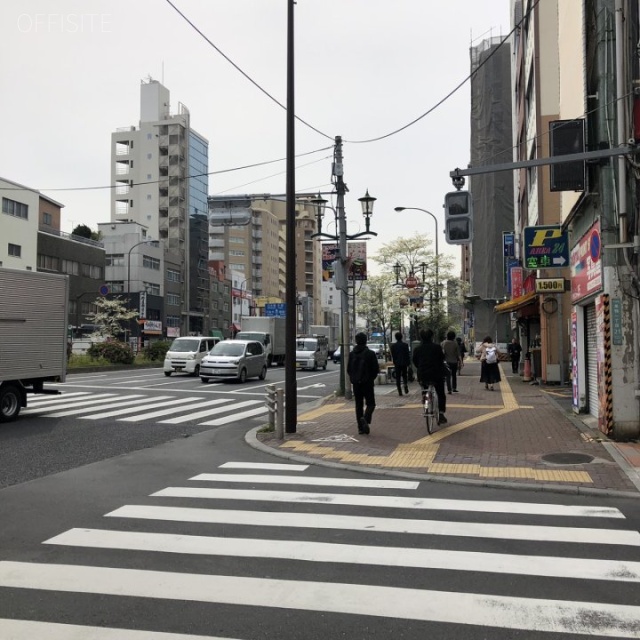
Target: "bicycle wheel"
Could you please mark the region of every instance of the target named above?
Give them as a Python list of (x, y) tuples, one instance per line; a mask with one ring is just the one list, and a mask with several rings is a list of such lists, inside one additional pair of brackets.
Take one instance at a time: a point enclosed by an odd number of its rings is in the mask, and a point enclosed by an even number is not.
[(425, 397), (424, 412), (428, 434), (433, 434), (434, 429), (438, 422), (438, 408), (437, 397), (433, 388), (434, 387), (429, 387), (426, 392)]

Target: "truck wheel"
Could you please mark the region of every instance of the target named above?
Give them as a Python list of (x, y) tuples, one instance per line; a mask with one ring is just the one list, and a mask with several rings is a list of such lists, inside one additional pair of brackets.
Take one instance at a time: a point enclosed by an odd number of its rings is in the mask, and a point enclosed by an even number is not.
[(164, 374), (166, 377), (170, 377), (172, 372), (170, 371), (165, 371)]
[(14, 385), (10, 384), (0, 389), (0, 422), (9, 422), (17, 419), (19, 415), (22, 404), (22, 395), (19, 389)]

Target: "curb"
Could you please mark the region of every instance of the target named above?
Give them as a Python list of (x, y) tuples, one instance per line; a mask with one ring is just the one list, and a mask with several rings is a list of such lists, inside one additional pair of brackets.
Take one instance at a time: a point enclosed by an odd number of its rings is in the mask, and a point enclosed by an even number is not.
[(423, 474), (386, 469), (373, 468), (360, 465), (356, 466), (333, 462), (315, 458), (310, 458), (272, 448), (264, 444), (257, 439), (257, 432), (262, 427), (254, 427), (245, 434), (245, 442), (254, 449), (282, 458), (302, 463), (361, 473), (447, 484), (478, 486), (488, 488), (499, 488), (546, 493), (555, 493), (567, 495), (599, 496), (640, 499), (640, 493), (636, 493), (607, 489), (600, 489), (588, 487), (533, 483), (525, 484), (508, 481), (477, 480), (470, 478), (457, 478), (432, 474)]

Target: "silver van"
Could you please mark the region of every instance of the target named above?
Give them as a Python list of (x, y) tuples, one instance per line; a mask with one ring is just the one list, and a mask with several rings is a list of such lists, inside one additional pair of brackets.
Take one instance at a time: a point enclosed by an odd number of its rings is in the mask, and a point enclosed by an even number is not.
[(164, 376), (170, 376), (174, 372), (184, 372), (194, 376), (198, 376), (200, 372), (201, 362), (204, 357), (221, 339), (217, 337), (193, 336), (185, 336), (174, 339), (165, 356), (164, 365)]
[(261, 342), (253, 340), (222, 340), (203, 358), (200, 368), (200, 377), (203, 383), (207, 383), (214, 378), (234, 378), (243, 383), (250, 377), (257, 377), (261, 380), (266, 379), (267, 369), (266, 353)]

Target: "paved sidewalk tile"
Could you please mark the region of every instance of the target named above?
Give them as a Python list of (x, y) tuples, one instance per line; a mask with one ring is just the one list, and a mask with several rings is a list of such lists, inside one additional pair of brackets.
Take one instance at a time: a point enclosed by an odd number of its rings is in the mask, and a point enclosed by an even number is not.
[[(472, 361), (466, 364), (458, 380), (459, 393), (446, 396), (448, 425), (440, 426), (432, 436), (427, 433), (421, 406), (419, 387), (415, 382), (410, 385), (410, 394), (399, 397), (394, 385), (376, 385), (376, 406), (369, 435), (358, 435), (353, 402), (338, 398), (330, 398), (320, 407), (299, 416), (296, 434), (286, 434), (284, 440), (278, 440), (273, 433), (258, 433), (257, 440), (269, 447), (314, 460), (322, 460), (352, 465), (481, 481), (506, 482), (535, 486), (556, 485), (638, 493), (638, 489), (603, 444), (604, 436), (578, 427), (576, 419), (562, 408), (568, 403), (557, 402), (571, 393), (570, 388), (531, 386), (502, 366), (502, 382), (492, 392), (479, 383), (480, 364)], [(620, 451), (629, 464), (640, 465), (640, 451), (637, 445), (629, 445)], [(581, 454), (591, 461), (580, 464), (566, 464), (574, 456), (566, 454)], [(542, 457), (560, 453), (563, 464), (553, 464)]]

